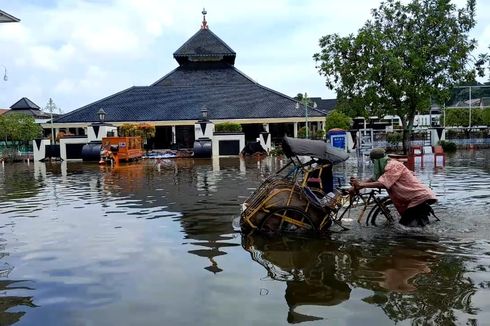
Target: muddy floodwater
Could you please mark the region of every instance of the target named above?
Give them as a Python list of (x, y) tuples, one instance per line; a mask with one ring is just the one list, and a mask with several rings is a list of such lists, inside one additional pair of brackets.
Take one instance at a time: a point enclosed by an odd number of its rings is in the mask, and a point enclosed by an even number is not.
[[(446, 158), (446, 166), (435, 168), (431, 157), (416, 166), (415, 173), (437, 193), (439, 201), (433, 208), (441, 220), (422, 229), (364, 226), (352, 218), (344, 220), (351, 230), (333, 233), (324, 239), (307, 239), (286, 237), (272, 239), (243, 235), (235, 230), (232, 222), (240, 214), (240, 205), (255, 188), (281, 165), (281, 160), (269, 158), (263, 160), (231, 158), (216, 160), (175, 159), (163, 161), (158, 167), (153, 160), (112, 168), (84, 163), (21, 163), (0, 165), (0, 325), (284, 325), (300, 323), (304, 325), (489, 325), (490, 318), (490, 150), (460, 151)], [(346, 181), (350, 175), (370, 175), (370, 167), (353, 158), (335, 168), (335, 176)]]

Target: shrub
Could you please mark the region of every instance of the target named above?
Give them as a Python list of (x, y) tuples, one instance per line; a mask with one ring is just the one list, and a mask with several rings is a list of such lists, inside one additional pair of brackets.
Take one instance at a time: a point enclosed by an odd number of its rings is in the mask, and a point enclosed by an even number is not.
[(442, 140), (437, 143), (440, 145), (441, 145), (444, 151), (444, 152), (449, 153), (455, 152), (457, 150), (457, 146), (456, 143), (448, 141)]
[(343, 113), (337, 110), (333, 110), (326, 116), (325, 129), (328, 130), (336, 128), (339, 128), (345, 130), (349, 130), (352, 124), (352, 120), (350, 117)]
[[(298, 129), (297, 133), (297, 137), (300, 138), (306, 138), (306, 127), (300, 127), (302, 128)], [(311, 136), (311, 129), (309, 132), (309, 136)]]
[(273, 148), (272, 148), (269, 153), (269, 155), (274, 157), (283, 155), (284, 154), (283, 150), (281, 146), (277, 146)]
[(231, 122), (226, 122), (222, 123), (219, 123), (215, 125), (215, 132), (242, 132), (242, 127), (240, 124)]
[(396, 147), (397, 147), (399, 143), (403, 141), (403, 137), (402, 133), (398, 132), (390, 132), (386, 134), (386, 141), (392, 145)]
[(313, 132), (312, 138), (315, 139), (324, 139), (325, 135), (325, 131), (321, 129), (320, 130), (316, 130), (318, 131)]

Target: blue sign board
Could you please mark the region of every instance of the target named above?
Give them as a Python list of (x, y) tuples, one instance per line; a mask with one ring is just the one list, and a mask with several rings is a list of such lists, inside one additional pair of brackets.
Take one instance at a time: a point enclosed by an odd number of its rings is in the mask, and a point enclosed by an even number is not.
[(330, 142), (333, 147), (335, 147), (344, 150), (346, 150), (346, 132), (344, 131), (331, 131), (329, 132)]
[(338, 148), (346, 150), (345, 149), (345, 135), (332, 135), (331, 138), (331, 142), (332, 146)]

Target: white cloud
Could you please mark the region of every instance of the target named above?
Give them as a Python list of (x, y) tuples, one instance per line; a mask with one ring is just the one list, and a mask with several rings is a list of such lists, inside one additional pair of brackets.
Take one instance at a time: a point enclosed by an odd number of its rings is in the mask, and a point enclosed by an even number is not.
[[(26, 3), (13, 1), (4, 3), (2, 9), (21, 19), (20, 23), (0, 24), (0, 64), (8, 67), (9, 81), (0, 85), (0, 107), (9, 106), (25, 95), (41, 106), (51, 97), (66, 111), (74, 109), (133, 85), (148, 85), (178, 66), (172, 57), (172, 53), (198, 30), (202, 19), (201, 9), (205, 6), (208, 13), (207, 19), (210, 29), (237, 52), (237, 68), (264, 85), (292, 96), (299, 92), (307, 91), (312, 96), (335, 96), (324, 87), (324, 79), (316, 72), (312, 55), (319, 50), (318, 41), (321, 36), (333, 33), (344, 35), (355, 33), (370, 16), (370, 9), (379, 6), (379, 0), (362, 1), (354, 0), (335, 1), (331, 0), (287, 1), (277, 0), (253, 0), (238, 3), (222, 0), (130, 0), (84, 1), (59, 0), (48, 6), (43, 1)], [(477, 24), (474, 32), (482, 50), (487, 51), (490, 43), (490, 4), (477, 0)]]

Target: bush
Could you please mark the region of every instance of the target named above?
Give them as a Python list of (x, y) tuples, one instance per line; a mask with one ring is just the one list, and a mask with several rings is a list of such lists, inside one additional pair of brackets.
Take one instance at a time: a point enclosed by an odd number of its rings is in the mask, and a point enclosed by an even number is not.
[(403, 136), (401, 132), (388, 132), (386, 135), (386, 141), (392, 145), (396, 147), (400, 144), (399, 143), (403, 141)]
[(219, 123), (215, 125), (215, 132), (242, 132), (242, 127), (240, 124), (231, 122), (226, 122), (222, 123)]
[(269, 153), (269, 155), (275, 157), (280, 156), (284, 154), (283, 150), (281, 146), (275, 146), (277, 147), (272, 148)]
[(444, 152), (449, 153), (455, 152), (457, 150), (457, 146), (456, 143), (448, 141), (442, 140), (437, 143), (440, 145), (441, 145), (444, 151)]
[(324, 139), (325, 135), (325, 131), (321, 129), (314, 132), (313, 133), (312, 138), (315, 139)]
[(352, 120), (350, 117), (343, 113), (337, 110), (332, 110), (326, 117), (325, 125), (325, 129), (328, 130), (336, 128), (339, 128), (345, 130), (349, 130), (352, 124)]

